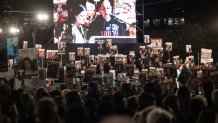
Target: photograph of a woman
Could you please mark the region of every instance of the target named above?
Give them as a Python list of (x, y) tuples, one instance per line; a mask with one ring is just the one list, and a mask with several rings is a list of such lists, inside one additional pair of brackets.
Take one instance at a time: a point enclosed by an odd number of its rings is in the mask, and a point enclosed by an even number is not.
[(33, 61), (28, 57), (25, 57), (22, 62), (22, 67), (24, 71), (24, 75), (23, 73), (24, 77), (25, 78), (31, 78), (31, 76), (37, 76), (38, 73), (37, 68)]
[(85, 6), (81, 4), (77, 4), (79, 5), (69, 6), (68, 5), (69, 10), (68, 8), (69, 20), (68, 18), (69, 23), (72, 23), (69, 26), (68, 30), (70, 30), (67, 32), (72, 33), (69, 35), (72, 35), (72, 43), (86, 43), (86, 30), (83, 25), (84, 25), (87, 20), (87, 10)]

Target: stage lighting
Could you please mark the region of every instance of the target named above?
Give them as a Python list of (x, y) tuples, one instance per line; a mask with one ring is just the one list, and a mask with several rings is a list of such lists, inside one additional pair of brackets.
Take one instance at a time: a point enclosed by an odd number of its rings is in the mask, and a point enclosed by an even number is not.
[(37, 19), (40, 21), (47, 21), (49, 17), (48, 16), (46, 13), (38, 13), (37, 15)]
[(19, 29), (15, 27), (11, 27), (9, 30), (10, 33), (14, 34), (19, 33), (20, 30)]

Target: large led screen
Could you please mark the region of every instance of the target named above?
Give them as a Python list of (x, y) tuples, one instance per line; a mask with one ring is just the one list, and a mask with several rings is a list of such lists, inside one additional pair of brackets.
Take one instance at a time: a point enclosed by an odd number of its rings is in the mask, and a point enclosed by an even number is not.
[(54, 10), (54, 21), (55, 25), (54, 30), (54, 43), (58, 43), (60, 41), (64, 41), (67, 43), (95, 43), (96, 41), (103, 40), (112, 39), (112, 42), (123, 43), (136, 42), (136, 27), (135, 0), (53, 0), (54, 7), (53, 12)]

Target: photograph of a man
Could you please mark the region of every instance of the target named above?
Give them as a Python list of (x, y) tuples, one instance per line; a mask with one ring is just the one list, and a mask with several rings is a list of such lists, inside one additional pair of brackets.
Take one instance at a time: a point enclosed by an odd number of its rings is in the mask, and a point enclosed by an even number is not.
[(125, 28), (124, 24), (118, 21), (113, 15), (113, 6), (114, 1), (112, 0), (100, 0), (97, 5), (97, 9), (100, 14), (91, 24), (89, 28), (88, 34), (88, 38), (92, 36), (121, 36), (125, 35)]

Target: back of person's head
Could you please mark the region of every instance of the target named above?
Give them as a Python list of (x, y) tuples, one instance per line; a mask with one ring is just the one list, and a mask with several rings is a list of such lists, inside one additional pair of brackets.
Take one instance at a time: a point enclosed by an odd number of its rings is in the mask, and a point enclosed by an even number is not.
[(62, 91), (63, 98), (64, 96), (66, 99), (66, 94), (72, 91), (68, 89), (65, 89), (63, 90)]
[(216, 115), (214, 111), (211, 109), (204, 109), (204, 110), (200, 112), (199, 117), (198, 115), (197, 123), (214, 123), (215, 121), (215, 116), (216, 118), (215, 114)]
[(88, 123), (87, 118), (88, 120), (88, 113), (84, 106), (81, 104), (75, 104), (71, 105), (68, 109), (68, 110), (66, 118), (66, 123), (73, 123), (71, 122), (78, 123)]
[(66, 94), (66, 105), (69, 106), (75, 104), (82, 104), (82, 101), (77, 91), (72, 91)]
[(135, 123), (130, 117), (126, 116), (109, 116), (111, 117), (107, 117), (103, 119), (100, 123)]
[(97, 115), (99, 118), (100, 119), (101, 119), (107, 116), (113, 115), (115, 112), (115, 105), (114, 105), (112, 96), (105, 95), (107, 96), (103, 96), (100, 100), (98, 107)]
[(207, 101), (205, 97), (198, 95), (199, 96), (195, 96), (191, 101), (191, 108), (190, 106), (191, 112), (196, 114), (197, 112), (197, 114), (201, 112), (201, 111), (207, 107)]
[(144, 92), (140, 95), (139, 100), (139, 106), (140, 110), (141, 110), (149, 106), (155, 105), (155, 95), (152, 93), (146, 92)]
[(216, 116), (215, 123), (218, 123), (218, 114), (216, 114)]
[(218, 89), (217, 89), (213, 91), (212, 96), (212, 102), (217, 111), (218, 111)]
[(30, 106), (30, 105), (34, 105), (35, 102), (33, 96), (29, 93), (25, 93), (24, 95), (23, 93), (23, 98), (24, 104)]
[[(156, 109), (156, 106), (150, 106), (146, 108), (136, 114), (136, 116), (134, 116), (134, 120), (138, 122), (136, 123), (147, 123), (146, 120), (147, 116), (151, 110), (152, 111), (155, 107)], [(137, 119), (135, 118), (138, 117)], [(138, 116), (137, 117), (137, 115), (138, 115)]]
[(147, 92), (154, 93), (154, 84), (150, 82), (149, 82), (145, 84), (144, 87), (144, 92)]
[(118, 92), (115, 92), (114, 96), (114, 100), (115, 104), (117, 102), (123, 102), (125, 97), (124, 93), (121, 91), (116, 91)]
[(139, 108), (138, 103), (138, 101), (136, 97), (134, 96), (130, 96), (127, 100), (127, 104), (126, 108), (129, 115), (132, 116), (137, 112)]
[(8, 85), (9, 84), (6, 78), (2, 77), (4, 78), (0, 78), (0, 86), (3, 85)]
[(0, 88), (0, 99), (5, 98), (9, 98), (9, 97), (11, 93), (11, 88), (7, 85), (1, 85)]
[(48, 97), (43, 97), (45, 98), (41, 98), (38, 103), (36, 107), (34, 112), (35, 116), (35, 119), (36, 123), (58, 123), (59, 121), (58, 113), (58, 109), (56, 104), (53, 99)]
[(95, 114), (97, 110), (97, 100), (96, 102), (95, 98), (89, 97), (85, 99), (85, 106), (87, 109), (89, 113), (91, 113)]
[(125, 96), (125, 97), (129, 97), (131, 94), (131, 85), (127, 83), (123, 83), (125, 84), (122, 84), (122, 89), (120, 89), (124, 92)]
[(184, 86), (182, 86), (178, 89), (177, 94), (177, 96), (179, 100), (179, 102), (189, 102), (191, 99), (191, 95), (189, 90), (188, 87)]
[(116, 113), (120, 114), (124, 114), (126, 112), (125, 103), (125, 96), (123, 92), (119, 91), (117, 91), (116, 93), (115, 91), (114, 98), (114, 103), (116, 111)]
[(1, 106), (1, 111), (4, 117), (5, 122), (11, 121), (9, 122), (14, 123), (18, 122), (19, 114), (18, 110), (17, 109), (15, 101), (11, 99), (7, 98), (6, 98), (2, 100), (1, 100), (0, 104), (2, 107)]
[(205, 96), (211, 96), (212, 92), (214, 88), (212, 80), (208, 78), (208, 79), (205, 80), (205, 85), (204, 83), (203, 88)]
[(163, 106), (168, 108), (172, 109), (173, 113), (178, 113), (178, 100), (177, 96), (173, 95), (169, 95), (165, 97), (163, 101)]
[(20, 88), (19, 90), (16, 90), (12, 91), (12, 92), (10, 96), (10, 98), (14, 100), (19, 111), (21, 111), (25, 104), (24, 103), (23, 96), (23, 92)]
[(89, 82), (88, 87), (88, 94), (92, 95), (97, 93), (98, 89), (98, 86), (96, 82)]
[(37, 101), (44, 97), (49, 97), (49, 93), (44, 89), (46, 88), (39, 88), (36, 92), (36, 99)]
[(62, 94), (60, 90), (53, 90), (50, 94), (53, 99), (54, 99), (58, 96), (62, 96)]
[(65, 105), (65, 100), (63, 96), (58, 96), (54, 98), (55, 103), (58, 105)]
[(149, 112), (146, 119), (146, 123), (174, 123), (176, 122), (176, 118), (169, 112), (163, 109), (159, 108), (154, 108), (153, 110)]

